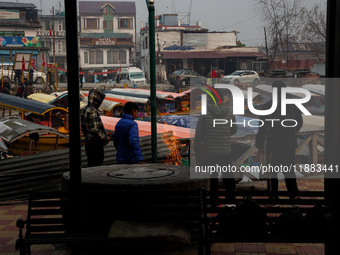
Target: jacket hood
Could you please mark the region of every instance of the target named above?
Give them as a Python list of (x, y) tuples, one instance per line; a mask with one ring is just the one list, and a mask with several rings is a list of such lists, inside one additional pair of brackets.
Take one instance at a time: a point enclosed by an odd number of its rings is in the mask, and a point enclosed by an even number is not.
[(222, 106), (218, 104), (219, 105), (212, 104), (208, 104), (207, 107), (207, 111), (215, 117), (221, 117), (226, 116), (229, 112), (229, 106), (227, 105), (222, 105)]
[(95, 89), (91, 89), (88, 96), (88, 105), (93, 107), (97, 109), (98, 109), (101, 104), (103, 101), (105, 97), (105, 94), (100, 91), (101, 90)]

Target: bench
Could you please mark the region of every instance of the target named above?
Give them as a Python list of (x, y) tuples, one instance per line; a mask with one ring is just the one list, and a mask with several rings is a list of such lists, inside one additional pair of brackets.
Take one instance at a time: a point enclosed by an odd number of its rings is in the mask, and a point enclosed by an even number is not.
[[(218, 207), (207, 206), (206, 225), (206, 254), (211, 254), (211, 246), (215, 243), (235, 243), (239, 242), (278, 243), (324, 243), (327, 238), (328, 229), (326, 220), (320, 215), (327, 210), (324, 206), (324, 192), (311, 191), (299, 192), (300, 199), (290, 200), (289, 195), (286, 191), (282, 191), (278, 192), (279, 200), (272, 200), (268, 199), (270, 194), (265, 191), (235, 191), (236, 198), (235, 203), (238, 203), (249, 196), (260, 205), (260, 212), (250, 210), (245, 213), (236, 212), (236, 208), (226, 204), (223, 193), (220, 189), (219, 194)], [(207, 192), (207, 204), (210, 205), (210, 192)]]
[[(70, 217), (70, 201), (68, 193), (55, 192), (33, 193), (29, 195), (28, 211), (26, 220), (19, 219), (16, 224), (19, 229), (19, 238), (16, 243), (16, 250), (20, 250), (20, 254), (30, 254), (30, 245), (49, 244), (67, 244), (78, 249), (87, 249), (87, 245), (100, 243), (100, 245), (93, 245), (93, 247), (108, 247), (112, 249), (121, 249), (125, 250), (129, 248), (129, 243), (133, 242), (136, 249), (169, 248), (173, 249), (197, 247), (199, 254), (203, 254), (205, 241), (204, 225), (205, 189), (197, 190), (143, 190), (89, 191), (81, 193), (82, 215), (78, 217), (81, 224), (78, 231), (74, 231)], [(165, 226), (168, 237), (162, 240), (157, 236), (143, 236), (137, 231), (136, 236), (124, 236), (124, 230), (132, 227), (138, 229), (148, 230), (159, 229), (159, 226)], [(185, 233), (189, 233), (190, 246), (175, 235), (180, 231), (180, 237)], [(167, 248), (166, 244), (171, 244)]]

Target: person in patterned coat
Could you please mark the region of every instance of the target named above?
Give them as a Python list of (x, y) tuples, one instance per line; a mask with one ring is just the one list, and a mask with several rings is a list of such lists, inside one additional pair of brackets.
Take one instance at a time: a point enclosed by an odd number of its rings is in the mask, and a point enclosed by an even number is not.
[(87, 166), (90, 167), (102, 165), (104, 158), (104, 146), (110, 141), (110, 137), (107, 134), (103, 125), (99, 114), (98, 109), (106, 95), (97, 89), (91, 89), (89, 93), (88, 100), (88, 105), (82, 110), (81, 117), (81, 129), (85, 137), (85, 147), (87, 158)]

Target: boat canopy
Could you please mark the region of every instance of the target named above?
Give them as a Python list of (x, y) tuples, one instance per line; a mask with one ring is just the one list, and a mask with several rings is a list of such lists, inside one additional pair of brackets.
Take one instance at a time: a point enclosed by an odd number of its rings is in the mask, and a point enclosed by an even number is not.
[(13, 96), (14, 95), (9, 95), (1, 93), (0, 94), (0, 107), (3, 108), (15, 110), (19, 112), (25, 112), (34, 113), (40, 115), (45, 115), (45, 114), (54, 110), (60, 110), (67, 113), (68, 111), (64, 108), (41, 102)]
[[(150, 98), (150, 90), (142, 89), (137, 89), (119, 88), (115, 88), (111, 89), (111, 91), (116, 94), (119, 94), (124, 95), (122, 94), (129, 95), (138, 96), (143, 96), (143, 98)], [(156, 91), (156, 97), (160, 99), (174, 99), (174, 97), (171, 93)], [(103, 93), (105, 93), (104, 91)]]
[(40, 136), (41, 135), (52, 134), (57, 135), (64, 138), (68, 139), (70, 138), (66, 135), (62, 133), (51, 127), (46, 126), (38, 124), (32, 122), (17, 118), (9, 118), (11, 119), (7, 119), (0, 121), (0, 138), (5, 142), (9, 144), (14, 142), (19, 139), (27, 135), (31, 134), (36, 133)]
[(2, 138), (0, 136), (0, 152), (8, 153), (8, 149)]

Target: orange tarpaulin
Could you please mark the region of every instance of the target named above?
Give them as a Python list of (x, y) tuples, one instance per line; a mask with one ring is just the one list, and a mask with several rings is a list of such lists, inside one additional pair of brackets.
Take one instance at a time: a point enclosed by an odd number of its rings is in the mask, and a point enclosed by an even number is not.
[[(193, 133), (192, 131), (191, 133), (189, 128), (178, 127), (170, 125), (162, 124), (157, 123), (157, 133), (162, 133), (172, 131), (173, 135), (176, 139), (181, 138), (190, 138)], [(136, 121), (138, 125), (139, 131), (139, 135), (140, 137), (147, 136), (151, 135), (151, 122), (141, 121)], [(101, 119), (106, 130), (115, 131), (115, 126), (120, 119), (120, 118), (101, 116)]]

